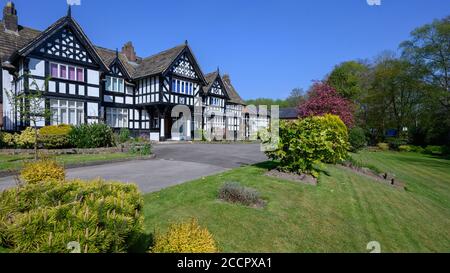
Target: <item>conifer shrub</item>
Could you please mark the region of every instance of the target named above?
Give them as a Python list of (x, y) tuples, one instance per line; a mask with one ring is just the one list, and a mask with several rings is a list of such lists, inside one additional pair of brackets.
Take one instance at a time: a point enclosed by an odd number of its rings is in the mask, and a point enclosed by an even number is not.
[(49, 149), (55, 149), (70, 148), (70, 140), (69, 135), (73, 128), (72, 126), (68, 125), (56, 125), (52, 126), (48, 126), (44, 127), (39, 130), (39, 139), (44, 148)]
[(37, 184), (30, 184), (5, 191), (0, 194), (0, 244), (16, 252), (25, 253), (68, 253), (72, 251), (67, 245), (72, 242), (79, 244), (82, 253), (102, 253), (125, 252), (136, 239), (143, 229), (143, 200), (136, 185), (117, 183), (106, 183), (101, 180), (85, 181), (76, 180), (68, 182), (48, 181)]
[(151, 249), (151, 252), (156, 253), (214, 253), (218, 252), (215, 240), (211, 234), (207, 229), (200, 226), (197, 219), (192, 219), (185, 222), (177, 223), (170, 225), (166, 234), (156, 234), (154, 245)]
[(266, 151), (266, 155), (273, 160), (279, 161), (279, 169), (284, 172), (307, 173), (317, 177), (318, 175), (315, 165), (319, 163), (326, 163), (335, 164), (346, 159), (348, 154), (349, 146), (348, 131), (346, 126), (338, 116), (328, 114), (323, 116), (314, 116), (290, 122), (280, 122), (280, 132), (279, 143), (277, 149), (273, 151)]
[(42, 160), (25, 163), (24, 167), (21, 172), (20, 177), (23, 182), (30, 184), (35, 184), (52, 180), (60, 181), (64, 181), (65, 177), (65, 170), (63, 166), (59, 165), (56, 161), (49, 159), (42, 159)]

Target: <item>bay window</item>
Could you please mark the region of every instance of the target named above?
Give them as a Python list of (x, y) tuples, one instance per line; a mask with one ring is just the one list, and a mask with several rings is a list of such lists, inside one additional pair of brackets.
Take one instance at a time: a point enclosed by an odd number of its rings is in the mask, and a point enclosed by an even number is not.
[(117, 92), (124, 93), (124, 79), (117, 78), (108, 76), (106, 78), (106, 90), (112, 92)]
[(84, 69), (82, 68), (73, 66), (54, 63), (50, 63), (50, 75), (52, 78), (56, 78), (69, 80), (73, 81), (84, 82)]
[(106, 111), (106, 122), (110, 127), (117, 128), (128, 128), (128, 109), (114, 108), (107, 108)]
[(64, 100), (50, 99), (51, 121), (51, 125), (69, 124), (70, 125), (80, 125), (84, 123), (84, 103), (78, 101)]

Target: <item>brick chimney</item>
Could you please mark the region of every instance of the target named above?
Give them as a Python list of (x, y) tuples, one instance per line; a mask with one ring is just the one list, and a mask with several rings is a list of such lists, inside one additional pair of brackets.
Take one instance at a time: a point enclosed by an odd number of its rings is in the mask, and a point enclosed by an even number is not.
[(7, 3), (3, 10), (3, 20), (6, 31), (7, 30), (15, 32), (18, 32), (18, 20), (17, 11), (13, 2), (9, 1), (11, 2), (7, 2)]
[(121, 53), (125, 55), (129, 61), (134, 62), (138, 61), (137, 60), (137, 56), (133, 45), (132, 42), (127, 42), (122, 48), (122, 49)]

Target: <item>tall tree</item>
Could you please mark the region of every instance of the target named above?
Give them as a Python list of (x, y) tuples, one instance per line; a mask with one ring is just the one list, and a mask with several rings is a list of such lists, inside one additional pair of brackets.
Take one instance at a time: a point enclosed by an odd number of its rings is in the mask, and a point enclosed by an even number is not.
[(409, 128), (414, 127), (417, 122), (418, 114), (421, 109), (420, 105), (423, 97), (423, 86), (420, 80), (420, 72), (412, 64), (405, 60), (386, 58), (381, 58), (373, 69), (373, 82), (365, 101), (368, 108), (368, 126), (373, 129), (376, 129), (381, 137), (387, 129), (395, 128), (398, 132), (402, 132), (404, 127)]
[(286, 106), (289, 107), (296, 107), (300, 104), (305, 100), (305, 92), (303, 89), (299, 88), (294, 88), (286, 100)]
[(423, 80), (431, 86), (429, 94), (437, 99), (442, 106), (450, 111), (450, 80), (449, 76), (450, 70), (450, 16), (443, 19), (434, 21), (433, 23), (425, 25), (414, 30), (411, 34), (410, 40), (403, 42), (400, 46), (403, 51), (403, 57), (409, 60), (417, 66), (424, 70), (424, 75)]
[(361, 62), (353, 61), (348, 61), (336, 66), (327, 79), (327, 83), (337, 91), (342, 97), (355, 101), (359, 99), (366, 85), (367, 74), (369, 73), (369, 66)]
[(49, 82), (47, 78), (43, 86), (38, 85), (35, 79), (30, 78), (32, 81), (29, 86), (32, 91), (28, 91), (17, 93), (11, 90), (4, 90), (6, 94), (11, 105), (12, 109), (18, 113), (23, 124), (29, 124), (34, 130), (34, 157), (36, 161), (38, 158), (38, 140), (39, 142), (38, 133), (38, 123), (47, 119), (51, 118), (51, 113), (49, 109), (45, 105), (46, 100), (43, 91)]

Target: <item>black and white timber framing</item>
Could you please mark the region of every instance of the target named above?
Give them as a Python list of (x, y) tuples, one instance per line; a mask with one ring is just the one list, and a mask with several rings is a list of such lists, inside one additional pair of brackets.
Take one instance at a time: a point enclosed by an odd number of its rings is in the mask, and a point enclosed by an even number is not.
[[(2, 93), (0, 100), (3, 128), (12, 131), (18, 131), (28, 126), (12, 108), (6, 95), (3, 90), (11, 90), (17, 94), (23, 92), (33, 92), (35, 84), (45, 93), (46, 105), (52, 112), (52, 117), (46, 120), (41, 120), (39, 126), (62, 124), (70, 124), (74, 125), (103, 122), (115, 129), (127, 128), (133, 131), (135, 135), (143, 135), (155, 141), (192, 139), (195, 131), (204, 131), (217, 135), (230, 135), (237, 139), (239, 135), (247, 135), (244, 109), (245, 104), (232, 85), (228, 75), (221, 75), (219, 70), (205, 75), (202, 71), (187, 41), (183, 44), (146, 58), (141, 58), (137, 56), (131, 43), (127, 43), (120, 52), (93, 45), (80, 26), (71, 15), (70, 6), (67, 14), (42, 32), (18, 25), (17, 12), (13, 3), (8, 1), (3, 11), (3, 19), (0, 23), (0, 58), (2, 65), (0, 82)], [(179, 116), (172, 116), (172, 109), (180, 104), (190, 110), (192, 116), (186, 116), (183, 111)], [(182, 120), (179, 131), (172, 132), (173, 125)], [(203, 117), (197, 121), (194, 116), (199, 114)]]

